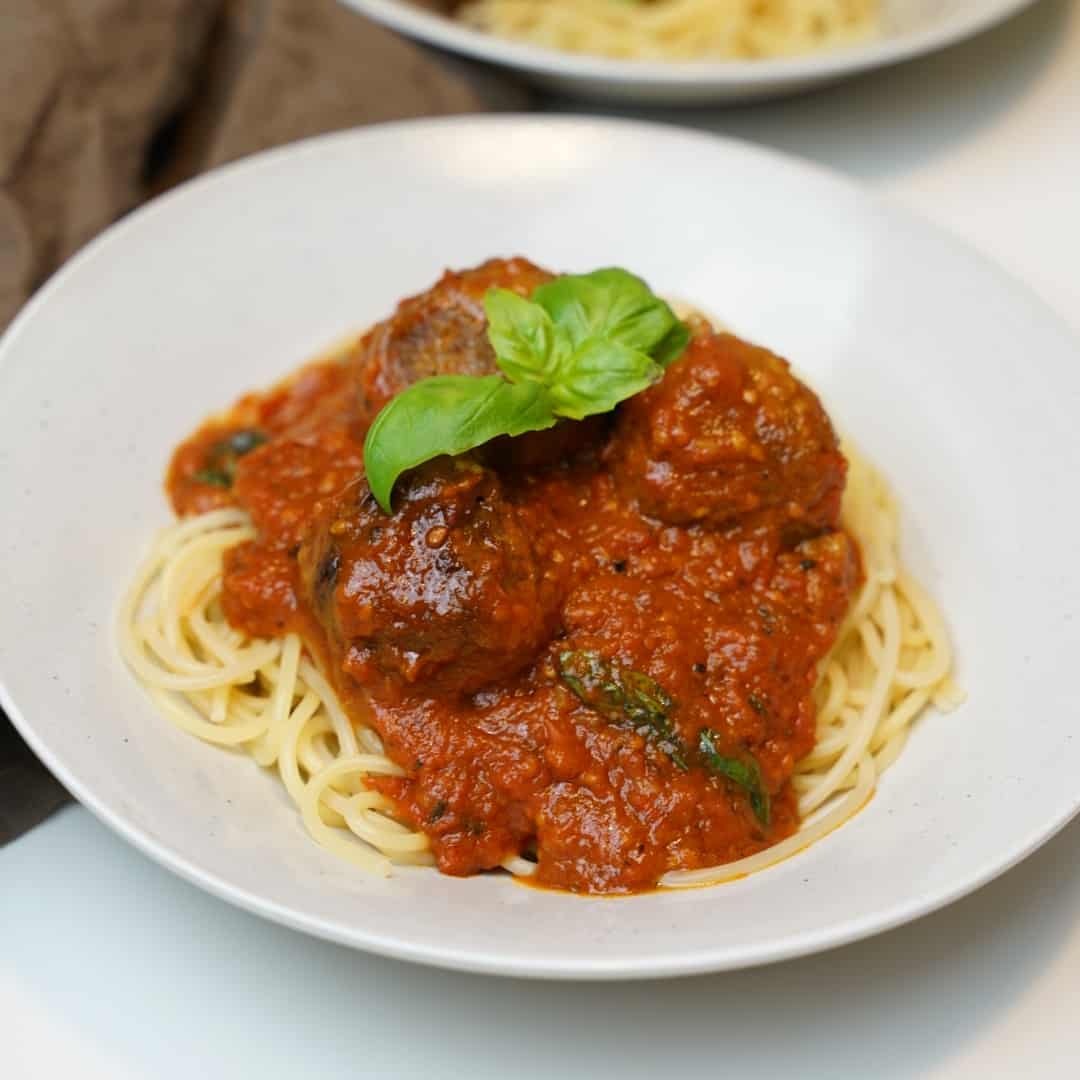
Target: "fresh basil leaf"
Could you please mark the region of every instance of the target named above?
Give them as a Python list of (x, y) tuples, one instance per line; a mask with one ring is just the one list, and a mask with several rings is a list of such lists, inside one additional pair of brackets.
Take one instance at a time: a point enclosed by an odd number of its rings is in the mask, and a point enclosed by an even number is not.
[(626, 398), (647, 388), (662, 377), (664, 370), (645, 353), (600, 338), (591, 338), (562, 362), (556, 380), (549, 390), (559, 415), (580, 420), (587, 416), (609, 411)]
[(545, 310), (557, 328), (566, 345), (572, 349), (591, 335), (593, 328), (588, 308), (594, 306), (585, 296), (590, 287), (584, 276), (564, 275), (535, 288), (530, 300)]
[(514, 382), (532, 380), (543, 382), (549, 374), (554, 363), (553, 341), (554, 329), (550, 316), (542, 307), (507, 289), (491, 288), (487, 292), (483, 301), (488, 322), (488, 337), (494, 349), (499, 367)]
[(665, 302), (653, 294), (643, 280), (620, 268), (607, 268), (583, 275), (565, 275), (538, 287), (532, 295), (532, 300), (547, 311), (556, 326), (568, 339), (571, 348), (576, 350), (589, 338), (600, 337), (639, 351), (650, 352), (681, 324)]
[(661, 685), (644, 673), (623, 667), (597, 653), (585, 650), (566, 650), (558, 656), (558, 670), (560, 679), (580, 701), (611, 723), (631, 728), (657, 745), (681, 771), (688, 771), (685, 748), (674, 728), (671, 719), (675, 704)]
[(218, 469), (207, 469), (199, 470), (192, 474), (194, 480), (207, 485), (225, 488), (231, 488), (233, 480), (232, 474)]
[(401, 472), (439, 455), (462, 453), (500, 435), (514, 435), (551, 427), (560, 416), (578, 420), (608, 410), (654, 383), (689, 341), (689, 331), (641, 279), (617, 267), (561, 277), (537, 288), (528, 301), (509, 290), (494, 288), (485, 295), (488, 335), (503, 377), (438, 376), (419, 382), (390, 401), (372, 424), (364, 448), (370, 487), (381, 505), (389, 512), (393, 484)]
[(620, 343), (650, 353), (678, 321), (665, 301), (656, 296), (642, 279), (620, 268), (606, 268), (584, 276), (590, 287), (586, 292), (586, 305), (595, 324), (603, 336)]
[(501, 435), (514, 436), (551, 427), (557, 421), (547, 389), (536, 382), (511, 383), (499, 375), (480, 376), (442, 375), (424, 378), (393, 398), (380, 412), (368, 432), (364, 448), (365, 471), (371, 491), (385, 512), (392, 512), (391, 498), (394, 482), (405, 471), (441, 455), (455, 455), (471, 450)]
[(259, 429), (239, 429), (213, 444), (207, 455), (205, 468), (194, 473), (192, 478), (202, 483), (227, 489), (232, 487), (239, 457), (245, 455), (268, 441), (267, 435)]
[(704, 767), (715, 775), (724, 777), (747, 791), (751, 807), (755, 815), (763, 825), (769, 825), (771, 813), (770, 798), (763, 786), (759, 766), (753, 758), (743, 759), (721, 755), (717, 748), (717, 736), (710, 728), (704, 728), (699, 732), (698, 752)]
[(683, 322), (677, 320), (667, 333), (651, 350), (652, 357), (662, 368), (666, 368), (684, 352), (691, 339), (691, 333), (689, 327)]

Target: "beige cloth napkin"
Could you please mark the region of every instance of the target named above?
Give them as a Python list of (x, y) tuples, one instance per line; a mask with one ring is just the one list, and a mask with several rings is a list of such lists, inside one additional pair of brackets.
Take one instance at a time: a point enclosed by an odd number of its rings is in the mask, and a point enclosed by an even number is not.
[[(475, 69), (449, 65), (329, 0), (0, 0), (0, 331), (47, 275), (105, 226), (153, 194), (206, 168), (311, 134), (391, 119), (522, 106), (523, 92)], [(67, 798), (61, 787), (38, 765), (0, 712), (0, 845), (35, 823)]]

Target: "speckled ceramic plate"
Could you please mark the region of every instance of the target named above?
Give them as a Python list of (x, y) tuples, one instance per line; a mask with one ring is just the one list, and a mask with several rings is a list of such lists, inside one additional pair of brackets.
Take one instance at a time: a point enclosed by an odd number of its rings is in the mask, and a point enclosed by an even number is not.
[[(0, 343), (0, 481), (6, 527), (0, 540), (0, 696), (28, 741), (80, 800), (144, 852), (221, 897), (291, 926), (350, 945), (427, 963), (502, 974), (617, 978), (730, 969), (824, 949), (910, 920), (972, 890), (1033, 851), (1080, 807), (1080, 741), (1071, 671), (1080, 652), (1080, 578), (1075, 571), (1080, 349), (1045, 308), (983, 259), (924, 224), (811, 166), (740, 144), (666, 128), (606, 121), (512, 117), (424, 122), (363, 130), (305, 142), (207, 175), (128, 217), (83, 251), (30, 302)], [(804, 853), (750, 878), (706, 890), (591, 900), (522, 888), (501, 874), (456, 880), (419, 868), (372, 880), (311, 844), (279, 784), (247, 760), (204, 745), (162, 721), (120, 661), (110, 631), (117, 600), (152, 532), (169, 518), (160, 480), (171, 447), (205, 414), (246, 389), (264, 385), (433, 280), (442, 268), (515, 252), (566, 271), (614, 263), (640, 270), (658, 291), (693, 302), (791, 358), (823, 396), (834, 418), (888, 474), (903, 503), (904, 557), (945, 606), (970, 700), (952, 716), (928, 713), (865, 811)]]

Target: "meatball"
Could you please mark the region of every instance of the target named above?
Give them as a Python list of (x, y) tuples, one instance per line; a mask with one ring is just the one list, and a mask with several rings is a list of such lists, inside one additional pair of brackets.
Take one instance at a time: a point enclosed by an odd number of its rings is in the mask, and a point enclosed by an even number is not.
[[(402, 301), (394, 315), (369, 331), (360, 343), (357, 362), (363, 409), (369, 423), (391, 398), (423, 378), (443, 374), (488, 375), (498, 370), (493, 349), (488, 339), (483, 300), (488, 289), (499, 286), (528, 297), (536, 287), (552, 279), (553, 275), (522, 258), (490, 260), (473, 269), (447, 272), (430, 290)], [(537, 468), (568, 459), (599, 444), (606, 431), (602, 418), (591, 418), (583, 422), (561, 421), (550, 430), (494, 440), (484, 455), (485, 462), (502, 471)]]
[(527, 297), (538, 286), (552, 279), (552, 275), (522, 258), (489, 260), (478, 267), (462, 271), (447, 271), (435, 286), (425, 292), (401, 302), (393, 316), (372, 328), (361, 342), (359, 356), (361, 387), (372, 413), (377, 412), (389, 399), (420, 379), (439, 374), (487, 375), (497, 371), (494, 352), (487, 337), (483, 298), (490, 287), (502, 287)]
[(763, 602), (770, 607), (778, 603), (794, 617), (800, 618), (823, 638), (822, 651), (828, 648), (847, 613), (854, 593), (863, 580), (863, 569), (858, 545), (844, 532), (839, 530), (825, 533), (804, 541), (778, 557), (774, 573), (761, 595)]
[(685, 354), (669, 368), (661, 382), (623, 405), (608, 454), (613, 473), (624, 495), (635, 499), (643, 512), (670, 524), (701, 523), (712, 527), (763, 522), (780, 524), (796, 539), (837, 525), (846, 469), (832, 426), (817, 396), (792, 374), (786, 360), (728, 334), (705, 332), (695, 337)]
[(471, 694), (486, 685), (512, 675), (530, 663), (554, 634), (562, 594), (558, 564), (547, 548), (553, 530), (537, 508), (518, 509), (506, 497), (496, 474), (468, 459), (439, 459), (414, 471), (398, 486), (395, 513), (385, 514), (362, 482), (344, 495), (302, 546), (299, 555), (302, 584), (345, 671), (384, 701), (414, 693), (430, 695)]

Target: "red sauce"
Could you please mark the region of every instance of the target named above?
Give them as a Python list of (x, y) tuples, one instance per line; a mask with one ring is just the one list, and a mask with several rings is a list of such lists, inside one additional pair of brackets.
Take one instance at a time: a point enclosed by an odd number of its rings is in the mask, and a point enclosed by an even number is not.
[[(494, 371), (478, 297), (493, 282), (526, 293), (547, 274), (520, 259), (446, 277), (373, 329), (345, 359), (312, 364), (267, 393), (250, 395), (194, 433), (174, 454), (166, 485), (178, 514), (237, 504), (251, 513), (259, 538), (226, 554), (223, 601), (230, 623), (254, 636), (300, 632), (332, 676), (347, 708), (371, 720), (406, 777), (378, 781), (405, 822), (429, 834), (440, 871), (461, 876), (497, 866), (511, 853), (534, 856), (539, 884), (584, 892), (630, 892), (651, 888), (667, 870), (713, 865), (749, 855), (791, 834), (799, 822), (790, 782), (795, 764), (814, 744), (813, 686), (861, 574), (857, 547), (837, 525), (846, 466), (820, 402), (776, 356), (703, 326), (660, 384), (620, 407), (615, 416), (494, 444), (467, 459), (435, 461), (398, 483), (393, 516), (378, 510), (363, 480), (362, 441), (379, 404), (413, 380), (436, 371)], [(566, 657), (599, 657), (615, 671), (641, 673), (665, 694), (669, 738), (582, 701), (565, 676)], [(772, 805), (767, 822), (741, 785), (715, 773), (697, 750), (704, 728), (721, 755), (756, 764)], [(208, 465), (221, 466), (223, 440), (252, 429), (267, 441), (227, 462), (229, 475), (207, 478)]]

